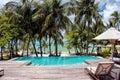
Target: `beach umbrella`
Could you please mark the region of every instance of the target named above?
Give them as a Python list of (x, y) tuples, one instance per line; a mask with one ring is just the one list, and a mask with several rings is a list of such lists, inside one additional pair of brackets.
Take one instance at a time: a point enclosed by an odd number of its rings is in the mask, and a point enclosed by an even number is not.
[(110, 28), (104, 32), (92, 39), (97, 40), (109, 40), (112, 46), (112, 53), (114, 51), (114, 47), (115, 41), (116, 40), (120, 39), (120, 32), (114, 28), (112, 27)]

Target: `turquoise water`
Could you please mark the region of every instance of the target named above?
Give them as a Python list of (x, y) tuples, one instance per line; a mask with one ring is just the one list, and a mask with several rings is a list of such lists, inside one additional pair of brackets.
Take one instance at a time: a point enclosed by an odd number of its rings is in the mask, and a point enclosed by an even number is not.
[[(62, 46), (58, 44), (58, 52), (70, 52), (64, 47), (68, 44), (64, 41), (64, 45)], [(51, 49), (54, 54), (55, 50), (54, 40), (51, 46)], [(40, 42), (36, 41), (36, 48), (39, 53), (39, 43)], [(49, 51), (48, 46), (45, 50), (47, 54)], [(75, 49), (73, 48), (69, 51), (74, 52), (75, 52)], [(46, 41), (47, 43), (48, 45), (48, 41)], [(32, 45), (32, 44), (31, 43), (31, 45)]]
[[(62, 46), (58, 44), (58, 52), (67, 52), (68, 54), (69, 50), (68, 52), (67, 48), (64, 47), (68, 44), (66, 43), (68, 42), (64, 41), (64, 45)], [(55, 49), (54, 40), (52, 44), (51, 45), (51, 49), (53, 54), (55, 51)], [(36, 41), (36, 48), (39, 53), (39, 43), (40, 42)], [(45, 50), (46, 53), (49, 53), (49, 49), (48, 46)], [(73, 53), (75, 52), (75, 50), (72, 46), (72, 49), (69, 51)], [(92, 48), (92, 44), (88, 45), (91, 46), (89, 49), (90, 52)], [(45, 42), (48, 44), (48, 41)], [(32, 47), (32, 44), (31, 45)]]
[(31, 64), (29, 65), (34, 65), (37, 66), (35, 65), (40, 66), (58, 66), (71, 65), (81, 65), (85, 64), (85, 60), (95, 60), (99, 59), (99, 58), (92, 56), (71, 56), (67, 57), (24, 57), (18, 58), (15, 60), (23, 61), (27, 60), (31, 61)]

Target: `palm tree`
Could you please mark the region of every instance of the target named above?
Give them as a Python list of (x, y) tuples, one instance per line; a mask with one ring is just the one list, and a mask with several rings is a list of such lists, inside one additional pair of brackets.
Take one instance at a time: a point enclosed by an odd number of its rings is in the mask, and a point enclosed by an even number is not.
[(85, 44), (86, 46), (85, 42), (87, 38), (86, 35), (87, 35), (87, 31), (88, 30), (84, 29), (83, 25), (85, 24), (79, 24), (76, 29), (76, 33), (79, 34), (75, 36), (78, 36), (78, 40), (80, 53), (85, 53), (85, 48), (86, 50)]
[[(97, 23), (96, 25), (95, 23), (91, 29), (91, 34), (90, 38), (93, 38), (97, 36), (103, 32), (105, 28), (103, 27), (99, 27), (104, 25), (101, 24), (101, 25)], [(94, 49), (96, 44), (100, 44), (100, 41), (95, 41), (91, 39), (91, 41), (90, 41), (93, 45), (91, 52), (92, 53)]]
[[(37, 32), (39, 32), (37, 34), (39, 35), (39, 39), (40, 47), (39, 46), (41, 54), (42, 56), (42, 40), (43, 38), (47, 38), (48, 36), (49, 40), (49, 52), (51, 56), (51, 42), (50, 44), (51, 40), (50, 42), (52, 35), (52, 29), (46, 30), (45, 29), (45, 20), (48, 15), (49, 15), (51, 10), (50, 3), (48, 0), (44, 1), (43, 3), (39, 3), (38, 5), (38, 3), (34, 3), (35, 5), (34, 4), (35, 8), (35, 12), (33, 16), (33, 19), (37, 26), (38, 30)], [(51, 26), (50, 24), (49, 26)]]
[(47, 27), (44, 27), (44, 30), (54, 29), (51, 31), (54, 31), (55, 35), (55, 51), (57, 57), (58, 54), (58, 34), (59, 30), (63, 30), (66, 29), (67, 26), (71, 24), (71, 22), (67, 16), (65, 14), (65, 6), (64, 8), (65, 4), (63, 4), (62, 5), (61, 0), (50, 0), (50, 8), (52, 9), (48, 10), (51, 12), (47, 15), (45, 22), (45, 26)]
[[(46, 15), (43, 8), (47, 7), (42, 5), (44, 4), (37, 3), (39, 2), (34, 2), (34, 8), (35, 6), (33, 17), (32, 19), (35, 25), (33, 26), (36, 26), (36, 30), (35, 31), (37, 32), (38, 38), (37, 36), (38, 39), (37, 40), (39, 41), (40, 47), (39, 45), (41, 55), (41, 57), (43, 52), (42, 49), (42, 38), (43, 34), (41, 34), (41, 31), (44, 24), (45, 16)], [(43, 6), (43, 7), (42, 8), (42, 6)], [(44, 35), (45, 35), (45, 34), (44, 33)]]
[(81, 1), (76, 1), (77, 7), (75, 5), (74, 9), (75, 7), (75, 21), (77, 24), (82, 23), (84, 23), (83, 27), (85, 27), (83, 28), (87, 30), (87, 33), (86, 38), (87, 36), (86, 41), (86, 52), (88, 55), (88, 49), (89, 41), (90, 27), (92, 27), (93, 23), (95, 22), (97, 18), (101, 18), (97, 16), (99, 16), (98, 9), (98, 3), (96, 4), (94, 4), (95, 0), (79, 0)]
[[(7, 10), (9, 10), (13, 12), (11, 13), (15, 13), (13, 14), (17, 16), (12, 18), (15, 18), (13, 19), (19, 22), (16, 23), (20, 25), (18, 26), (21, 27), (25, 33), (28, 33), (31, 39), (31, 41), (33, 45), (35, 52), (36, 56), (38, 56), (35, 45), (35, 41), (34, 37), (37, 32), (35, 31), (36, 29), (37, 28), (32, 26), (34, 26), (34, 23), (32, 21), (32, 16), (34, 12), (34, 8), (32, 7), (33, 5), (32, 4), (32, 0), (31, 1), (27, 0), (21, 0), (20, 3), (20, 4), (16, 2), (8, 2), (6, 5)], [(9, 18), (11, 19), (12, 17)], [(19, 20), (16, 20), (17, 19)]]
[(76, 53), (78, 53), (78, 45), (79, 47), (78, 43), (79, 45), (78, 38), (78, 33), (76, 33), (76, 30), (74, 30), (66, 32), (65, 38), (68, 45), (72, 46), (75, 50)]
[(112, 16), (111, 20), (113, 23), (114, 28), (115, 27), (119, 30), (120, 17), (120, 13), (119, 15), (118, 11), (114, 11), (111, 15)]

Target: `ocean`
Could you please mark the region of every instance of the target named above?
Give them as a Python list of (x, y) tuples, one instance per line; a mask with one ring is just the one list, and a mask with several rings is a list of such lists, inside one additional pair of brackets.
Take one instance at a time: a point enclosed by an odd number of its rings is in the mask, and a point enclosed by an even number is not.
[[(58, 45), (58, 52), (63, 52), (68, 53), (69, 52), (65, 47), (67, 44), (64, 40), (64, 46)], [(54, 42), (51, 44), (51, 50), (54, 54), (55, 50), (55, 45), (53, 44)], [(39, 43), (40, 42), (36, 41), (36, 48), (38, 52), (39, 50)], [(46, 54), (47, 53), (49, 52), (49, 48), (47, 47), (45, 50)], [(75, 49), (73, 48), (69, 51), (72, 52), (72, 53), (75, 52)], [(48, 41), (46, 42), (47, 44), (48, 46)]]

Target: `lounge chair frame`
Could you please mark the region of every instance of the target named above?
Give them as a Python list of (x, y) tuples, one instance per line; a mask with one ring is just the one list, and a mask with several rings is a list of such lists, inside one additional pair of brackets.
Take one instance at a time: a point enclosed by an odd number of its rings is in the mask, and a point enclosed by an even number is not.
[[(92, 76), (95, 80), (102, 80), (100, 79), (104, 78), (104, 80), (108, 80), (108, 78), (111, 79), (115, 80), (115, 78), (111, 76), (111, 72), (112, 73), (116, 75), (117, 75), (115, 72), (111, 71), (112, 67), (113, 67), (114, 63), (111, 63), (107, 62), (109, 63), (104, 62), (100, 62), (97, 67), (96, 70), (92, 69), (92, 67), (89, 67), (89, 69), (87, 68), (85, 68), (85, 72), (86, 70), (88, 74)], [(104, 67), (105, 66), (102, 66), (106, 64), (108, 64), (108, 66)], [(109, 68), (109, 71), (106, 70)], [(96, 73), (91, 72), (94, 71)], [(100, 70), (98, 69), (103, 68)], [(98, 73), (98, 71), (99, 71), (99, 72)]]

